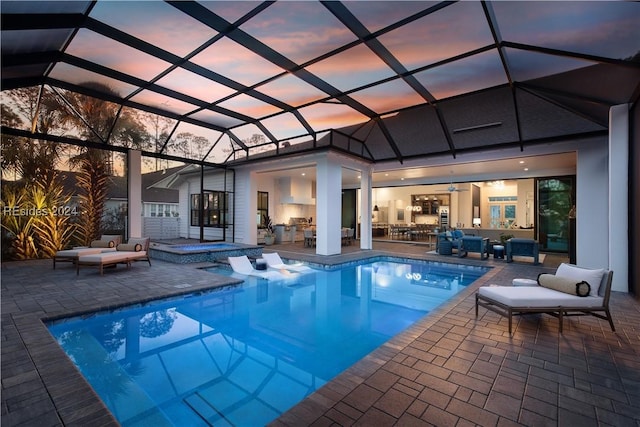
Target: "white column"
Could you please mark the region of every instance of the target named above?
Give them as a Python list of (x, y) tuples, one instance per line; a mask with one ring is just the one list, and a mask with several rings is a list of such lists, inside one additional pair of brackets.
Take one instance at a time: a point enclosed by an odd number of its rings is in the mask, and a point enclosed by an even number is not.
[[(257, 173), (243, 169), (236, 172), (235, 198), (236, 202), (234, 206), (235, 216), (234, 222), (236, 227), (236, 242), (247, 244), (257, 244), (257, 222), (256, 217), (257, 209), (258, 177)], [(270, 205), (269, 210), (270, 216), (273, 218), (275, 196), (270, 193), (269, 198)]]
[(127, 170), (128, 180), (128, 237), (142, 237), (142, 194), (141, 171), (141, 152), (137, 150), (129, 150), (127, 157), (128, 166)]
[(359, 210), (361, 214), (360, 227), (360, 245), (361, 249), (372, 249), (372, 208), (371, 204), (372, 196), (372, 173), (370, 168), (362, 171), (361, 176), (361, 197)]
[(317, 163), (316, 204), (317, 227), (316, 232), (316, 254), (323, 255), (333, 255), (341, 253), (341, 216), (342, 194), (342, 169), (341, 165), (325, 157)]
[(609, 114), (609, 163), (608, 167), (609, 179), (609, 244), (608, 248), (609, 256), (609, 268), (614, 271), (612, 290), (617, 291), (628, 292), (629, 232), (628, 219), (629, 164), (629, 104), (622, 104), (611, 108)]

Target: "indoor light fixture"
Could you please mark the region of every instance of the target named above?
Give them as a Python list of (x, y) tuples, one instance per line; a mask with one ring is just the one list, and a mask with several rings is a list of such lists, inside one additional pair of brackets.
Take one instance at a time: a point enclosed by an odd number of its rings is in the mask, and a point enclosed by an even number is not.
[(481, 223), (481, 219), (479, 218), (473, 218), (472, 221), (474, 227), (480, 227)]

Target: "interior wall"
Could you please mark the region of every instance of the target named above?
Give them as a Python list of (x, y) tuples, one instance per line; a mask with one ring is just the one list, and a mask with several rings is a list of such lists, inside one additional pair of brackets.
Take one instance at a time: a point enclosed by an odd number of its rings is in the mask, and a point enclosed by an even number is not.
[[(400, 187), (390, 187), (374, 188), (372, 195), (372, 204), (378, 205), (380, 211), (374, 214), (374, 224), (411, 224), (411, 212), (405, 208), (411, 204), (411, 196), (421, 194), (442, 194), (437, 190), (442, 190), (446, 185), (433, 185), (429, 184)], [(479, 202), (482, 226), (488, 228), (490, 223), (489, 218), (489, 208), (488, 196), (518, 196), (517, 208), (516, 212), (518, 225), (524, 224), (527, 201), (527, 195), (533, 195), (534, 179), (520, 179), (518, 180), (506, 180), (504, 188), (495, 188), (482, 183), (478, 183), (480, 190)], [(456, 192), (449, 194), (450, 198), (449, 212), (451, 225), (455, 226), (459, 223), (461, 228), (472, 228), (473, 202), (473, 190), (474, 184), (468, 183), (462, 183), (455, 186), (469, 191)], [(417, 215), (414, 223), (431, 224), (437, 223), (438, 215)], [(533, 206), (533, 198), (529, 201)], [(400, 211), (402, 219), (398, 219)], [(532, 215), (531, 222), (535, 221)], [(358, 212), (359, 218), (362, 213)]]

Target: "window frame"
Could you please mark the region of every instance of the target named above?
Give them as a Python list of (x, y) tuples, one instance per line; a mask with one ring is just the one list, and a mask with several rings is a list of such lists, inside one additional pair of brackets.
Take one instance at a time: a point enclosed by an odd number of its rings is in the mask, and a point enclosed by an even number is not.
[[(190, 225), (196, 227), (200, 227), (200, 210), (202, 206), (203, 227), (214, 228), (223, 228), (227, 227), (228, 210), (229, 200), (229, 193), (224, 191), (210, 190), (204, 190), (200, 193), (190, 194)], [(201, 196), (204, 196), (205, 203), (200, 203)]]
[(265, 222), (265, 218), (269, 216), (269, 192), (259, 191), (257, 193), (257, 225), (259, 229), (264, 229), (267, 225)]

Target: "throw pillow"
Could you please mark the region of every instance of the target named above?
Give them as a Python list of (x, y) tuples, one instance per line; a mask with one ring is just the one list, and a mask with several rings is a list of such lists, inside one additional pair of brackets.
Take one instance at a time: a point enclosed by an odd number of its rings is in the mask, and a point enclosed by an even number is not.
[(603, 269), (589, 269), (578, 267), (572, 264), (562, 263), (558, 268), (555, 274), (559, 277), (569, 278), (575, 280), (576, 282), (583, 281), (588, 282), (591, 288), (590, 296), (598, 296), (599, 289), (604, 271)]
[(130, 244), (139, 244), (142, 246), (143, 250), (148, 246), (148, 239), (146, 238), (141, 238), (131, 237), (133, 238), (129, 238), (127, 243)]
[(537, 280), (539, 285), (551, 289), (565, 293), (582, 297), (589, 296), (590, 290), (590, 286), (587, 282), (583, 281), (578, 282), (574, 279), (561, 277), (551, 274), (540, 273)]
[(137, 252), (142, 250), (142, 246), (138, 243), (129, 243), (125, 244), (120, 244), (117, 246), (117, 250), (120, 251), (130, 251)]
[(115, 245), (114, 241), (110, 240), (109, 241), (103, 240), (95, 240), (90, 243), (90, 247), (93, 248), (113, 248)]

